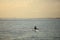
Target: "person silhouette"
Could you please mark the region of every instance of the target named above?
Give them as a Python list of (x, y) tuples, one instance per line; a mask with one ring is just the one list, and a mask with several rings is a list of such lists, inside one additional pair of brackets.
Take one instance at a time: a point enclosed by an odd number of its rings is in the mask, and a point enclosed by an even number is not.
[(38, 30), (37, 26), (34, 26), (34, 30), (37, 31), (38, 31)]
[(36, 30), (37, 28), (35, 25), (34, 29)]

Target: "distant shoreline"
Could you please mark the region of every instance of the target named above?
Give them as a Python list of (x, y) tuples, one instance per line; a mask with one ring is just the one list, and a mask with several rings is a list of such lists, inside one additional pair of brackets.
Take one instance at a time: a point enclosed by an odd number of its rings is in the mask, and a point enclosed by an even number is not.
[(25, 21), (30, 20), (55, 20), (59, 19), (60, 21), (60, 18), (27, 18), (29, 19), (21, 18), (0, 18), (0, 21), (23, 21), (27, 20)]

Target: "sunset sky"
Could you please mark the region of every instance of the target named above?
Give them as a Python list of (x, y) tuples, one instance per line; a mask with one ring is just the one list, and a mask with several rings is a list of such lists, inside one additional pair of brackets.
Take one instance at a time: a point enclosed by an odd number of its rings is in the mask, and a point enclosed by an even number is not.
[(0, 18), (53, 18), (60, 17), (60, 0), (0, 0)]

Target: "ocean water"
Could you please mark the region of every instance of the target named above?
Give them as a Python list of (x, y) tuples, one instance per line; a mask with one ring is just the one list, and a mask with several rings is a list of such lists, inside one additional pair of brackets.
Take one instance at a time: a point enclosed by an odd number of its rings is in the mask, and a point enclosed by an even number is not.
[[(60, 40), (60, 19), (0, 19), (0, 40)], [(38, 32), (35, 32), (33, 29), (35, 25), (36, 26), (40, 29), (39, 30)]]

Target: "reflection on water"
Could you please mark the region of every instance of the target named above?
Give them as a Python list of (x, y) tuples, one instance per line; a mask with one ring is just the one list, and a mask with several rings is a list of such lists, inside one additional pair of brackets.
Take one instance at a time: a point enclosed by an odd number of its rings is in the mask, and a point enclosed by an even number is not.
[[(0, 20), (0, 40), (60, 40), (60, 19), (31, 19), (19, 20), (13, 19), (15, 20)], [(39, 28), (39, 32), (35, 32), (34, 33), (33, 28), (35, 25)]]

